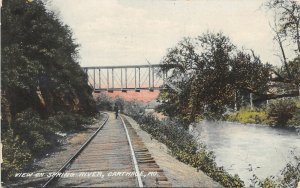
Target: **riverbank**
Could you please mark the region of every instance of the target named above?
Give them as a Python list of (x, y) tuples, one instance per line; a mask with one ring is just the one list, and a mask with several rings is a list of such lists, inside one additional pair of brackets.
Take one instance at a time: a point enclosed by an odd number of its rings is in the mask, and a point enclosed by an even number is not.
[(141, 138), (151, 154), (155, 159), (157, 163), (164, 172), (166, 176), (174, 188), (175, 187), (221, 187), (221, 185), (213, 180), (213, 179), (204, 174), (202, 171), (198, 171), (197, 169), (190, 166), (179, 161), (174, 157), (170, 154), (171, 152), (166, 145), (158, 141), (146, 132), (142, 130), (138, 124), (130, 117), (126, 116), (127, 119), (140, 137)]
[(242, 123), (247, 124), (266, 125), (282, 129), (294, 129), (300, 126), (300, 101), (296, 99), (282, 99), (280, 100), (275, 100), (270, 103), (259, 108), (242, 108), (238, 111), (227, 114), (224, 116), (225, 121)]
[(215, 159), (214, 153), (207, 150), (205, 145), (197, 143), (196, 139), (186, 130), (183, 123), (178, 119), (170, 119), (168, 118), (161, 120), (151, 115), (133, 113), (129, 115), (139, 124), (140, 128), (146, 132), (151, 135), (151, 137), (166, 145), (169, 150), (171, 155), (179, 161), (189, 165), (195, 168), (199, 171), (201, 171), (224, 187), (243, 187), (244, 183), (237, 174), (229, 174), (223, 167), (216, 164)]
[[(299, 136), (300, 134), (300, 126), (274, 126), (266, 124), (247, 123), (240, 122), (234, 121), (214, 121), (218, 124), (226, 123), (226, 124), (238, 126), (245, 126), (261, 128), (268, 128), (276, 130), (281, 130), (286, 131), (297, 132)], [(197, 123), (208, 122), (205, 120), (197, 122)]]
[(267, 126), (253, 125), (248, 125), (235, 123), (204, 121), (190, 128), (190, 132), (192, 133), (199, 143), (204, 143), (207, 147), (207, 149), (214, 152), (216, 157), (215, 160), (218, 166), (223, 166), (226, 171), (232, 174), (238, 173), (239, 177), (244, 181), (247, 187), (254, 184), (254, 174), (259, 181), (273, 176), (277, 183), (281, 183), (277, 179), (283, 179), (282, 171), (290, 172), (290, 175), (297, 177), (293, 171), (288, 169), (287, 166), (297, 168), (297, 160), (294, 160), (294, 156), (300, 156), (300, 151), (298, 146), (300, 145), (300, 137), (296, 132), (285, 129), (281, 130)]

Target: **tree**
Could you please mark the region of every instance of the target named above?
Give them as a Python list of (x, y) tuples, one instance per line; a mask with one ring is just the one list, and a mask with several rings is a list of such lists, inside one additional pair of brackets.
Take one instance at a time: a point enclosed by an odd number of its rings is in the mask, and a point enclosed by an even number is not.
[(221, 118), (226, 109), (236, 102), (239, 94), (244, 92), (262, 94), (266, 92), (268, 87), (267, 84), (269, 76), (269, 65), (262, 64), (257, 56), (253, 53), (250, 54), (239, 50), (231, 42), (229, 38), (220, 33), (210, 33), (208, 32), (194, 39), (186, 38), (179, 42), (177, 46), (169, 50), (167, 54), (161, 62), (164, 71), (169, 71), (170, 76), (168, 81), (181, 88), (182, 92), (178, 93), (170, 91), (166, 91), (161, 94), (161, 99), (166, 105), (171, 104), (174, 108), (165, 109), (164, 113), (171, 113), (172, 109), (176, 111), (180, 116), (188, 122), (194, 121), (199, 115), (205, 116), (209, 118)]
[(96, 104), (99, 111), (103, 111), (107, 110), (108, 111), (112, 111), (113, 109), (113, 99), (110, 97), (104, 94), (102, 94), (96, 98)]
[[(300, 87), (298, 77), (297, 79), (299, 73), (297, 68), (299, 63), (298, 59), (300, 54), (300, 4), (294, 0), (269, 0), (266, 5), (268, 9), (273, 11), (274, 15), (274, 26), (271, 26), (274, 32), (274, 40), (278, 43), (281, 53), (280, 57), (283, 64), (282, 71), (278, 71), (274, 69), (273, 70), (276, 76), (273, 80), (278, 82), (282, 82), (288, 84), (292, 84), (295, 90), (290, 93), (284, 95), (291, 96), (300, 96)], [(287, 46), (292, 46), (295, 52), (296, 57), (288, 57), (285, 52)]]
[(270, 124), (277, 126), (286, 126), (288, 122), (294, 115), (297, 108), (296, 105), (295, 101), (291, 100), (280, 100), (272, 102), (268, 107), (267, 112), (268, 119), (270, 119)]
[(283, 34), (281, 35), (285, 38), (290, 38), (296, 45), (296, 49), (297, 53), (300, 53), (300, 32), (299, 28), (300, 22), (300, 4), (294, 0), (269, 0), (266, 5), (268, 8), (275, 11), (275, 14), (279, 15), (278, 25), (279, 27), (278, 33)]
[(300, 54), (299, 56), (294, 59), (294, 60), (289, 62), (289, 66), (292, 74), (293, 76), (294, 83), (300, 88)]
[(1, 66), (1, 104), (4, 108), (1, 109), (2, 113), (1, 124), (1, 136), (3, 143), (3, 157), (2, 180), (5, 182), (14, 176), (15, 172), (21, 172), (24, 167), (31, 159), (39, 156), (46, 150), (59, 144), (56, 133), (58, 131), (63, 131), (68, 130), (65, 128), (76, 129), (78, 125), (82, 125), (84, 119), (82, 115), (88, 116), (96, 114), (96, 107), (92, 95), (92, 90), (87, 83), (87, 76), (79, 65), (77, 57), (78, 44), (73, 39), (71, 30), (59, 20), (59, 19), (53, 12), (46, 10), (45, 6), (42, 0), (4, 0), (1, 13), (2, 23), (1, 27), (2, 31)]
[(28, 108), (33, 108), (45, 117), (60, 110), (65, 111), (70, 111), (90, 114), (95, 112), (95, 105), (91, 94), (92, 90), (87, 84), (87, 76), (83, 71), (77, 61), (77, 56), (78, 45), (74, 41), (71, 30), (59, 20), (59, 19), (53, 12), (46, 10), (44, 3), (40, 0), (31, 1), (23, 0), (4, 0), (2, 10), (2, 57), (2, 95), (7, 99), (12, 116)]

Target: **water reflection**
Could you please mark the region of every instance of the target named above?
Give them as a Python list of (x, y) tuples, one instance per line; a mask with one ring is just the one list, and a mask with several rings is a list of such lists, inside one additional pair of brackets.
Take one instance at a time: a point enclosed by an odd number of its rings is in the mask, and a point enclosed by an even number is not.
[(215, 153), (218, 165), (223, 166), (230, 174), (238, 174), (245, 182), (246, 186), (250, 184), (250, 179), (254, 173), (260, 178), (265, 178), (272, 175), (280, 175), (280, 170), (284, 168), (288, 161), (290, 161), (292, 157), (290, 153), (293, 150), (297, 156), (300, 156), (300, 137), (296, 131), (286, 130), (280, 130), (272, 128), (253, 125), (244, 125), (235, 123), (219, 122), (202, 122), (196, 126), (193, 133), (200, 133), (199, 141), (205, 143), (209, 149)]

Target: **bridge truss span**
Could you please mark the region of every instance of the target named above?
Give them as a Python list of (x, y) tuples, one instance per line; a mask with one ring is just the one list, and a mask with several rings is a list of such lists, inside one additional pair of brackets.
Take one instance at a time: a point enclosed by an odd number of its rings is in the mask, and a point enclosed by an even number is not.
[(157, 90), (161, 90), (165, 88), (167, 73), (166, 71), (162, 71), (161, 65), (157, 64), (150, 64), (148, 65), (138, 65), (116, 66), (103, 66), (83, 67), (83, 71), (84, 70), (88, 76), (88, 80), (89, 84), (94, 90), (95, 93), (105, 91), (111, 92), (116, 91), (128, 92), (126, 91), (134, 91), (139, 92), (142, 90), (147, 90), (152, 91)]

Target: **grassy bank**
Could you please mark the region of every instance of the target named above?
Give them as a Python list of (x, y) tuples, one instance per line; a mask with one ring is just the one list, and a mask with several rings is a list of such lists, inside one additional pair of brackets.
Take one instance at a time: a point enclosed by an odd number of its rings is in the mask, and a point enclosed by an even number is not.
[(227, 121), (243, 123), (256, 124), (268, 124), (268, 122), (267, 113), (264, 111), (253, 110), (245, 108), (235, 113), (230, 114), (226, 119)]
[(208, 152), (205, 146), (197, 143), (191, 134), (188, 133), (183, 127), (179, 120), (159, 120), (155, 117), (151, 115), (130, 115), (140, 125), (143, 130), (147, 132), (159, 141), (163, 143), (170, 149), (172, 154), (180, 161), (190, 165), (202, 171), (214, 180), (219, 183), (225, 187), (244, 187), (244, 182), (236, 175), (232, 176), (223, 169), (223, 167), (218, 167), (215, 161), (215, 158), (212, 152)]
[(241, 108), (238, 112), (232, 113), (226, 116), (227, 121), (243, 123), (268, 125), (278, 127), (291, 127), (300, 126), (300, 101), (295, 99), (282, 99), (278, 100), (275, 100), (264, 106), (260, 108), (251, 109), (249, 108)]

